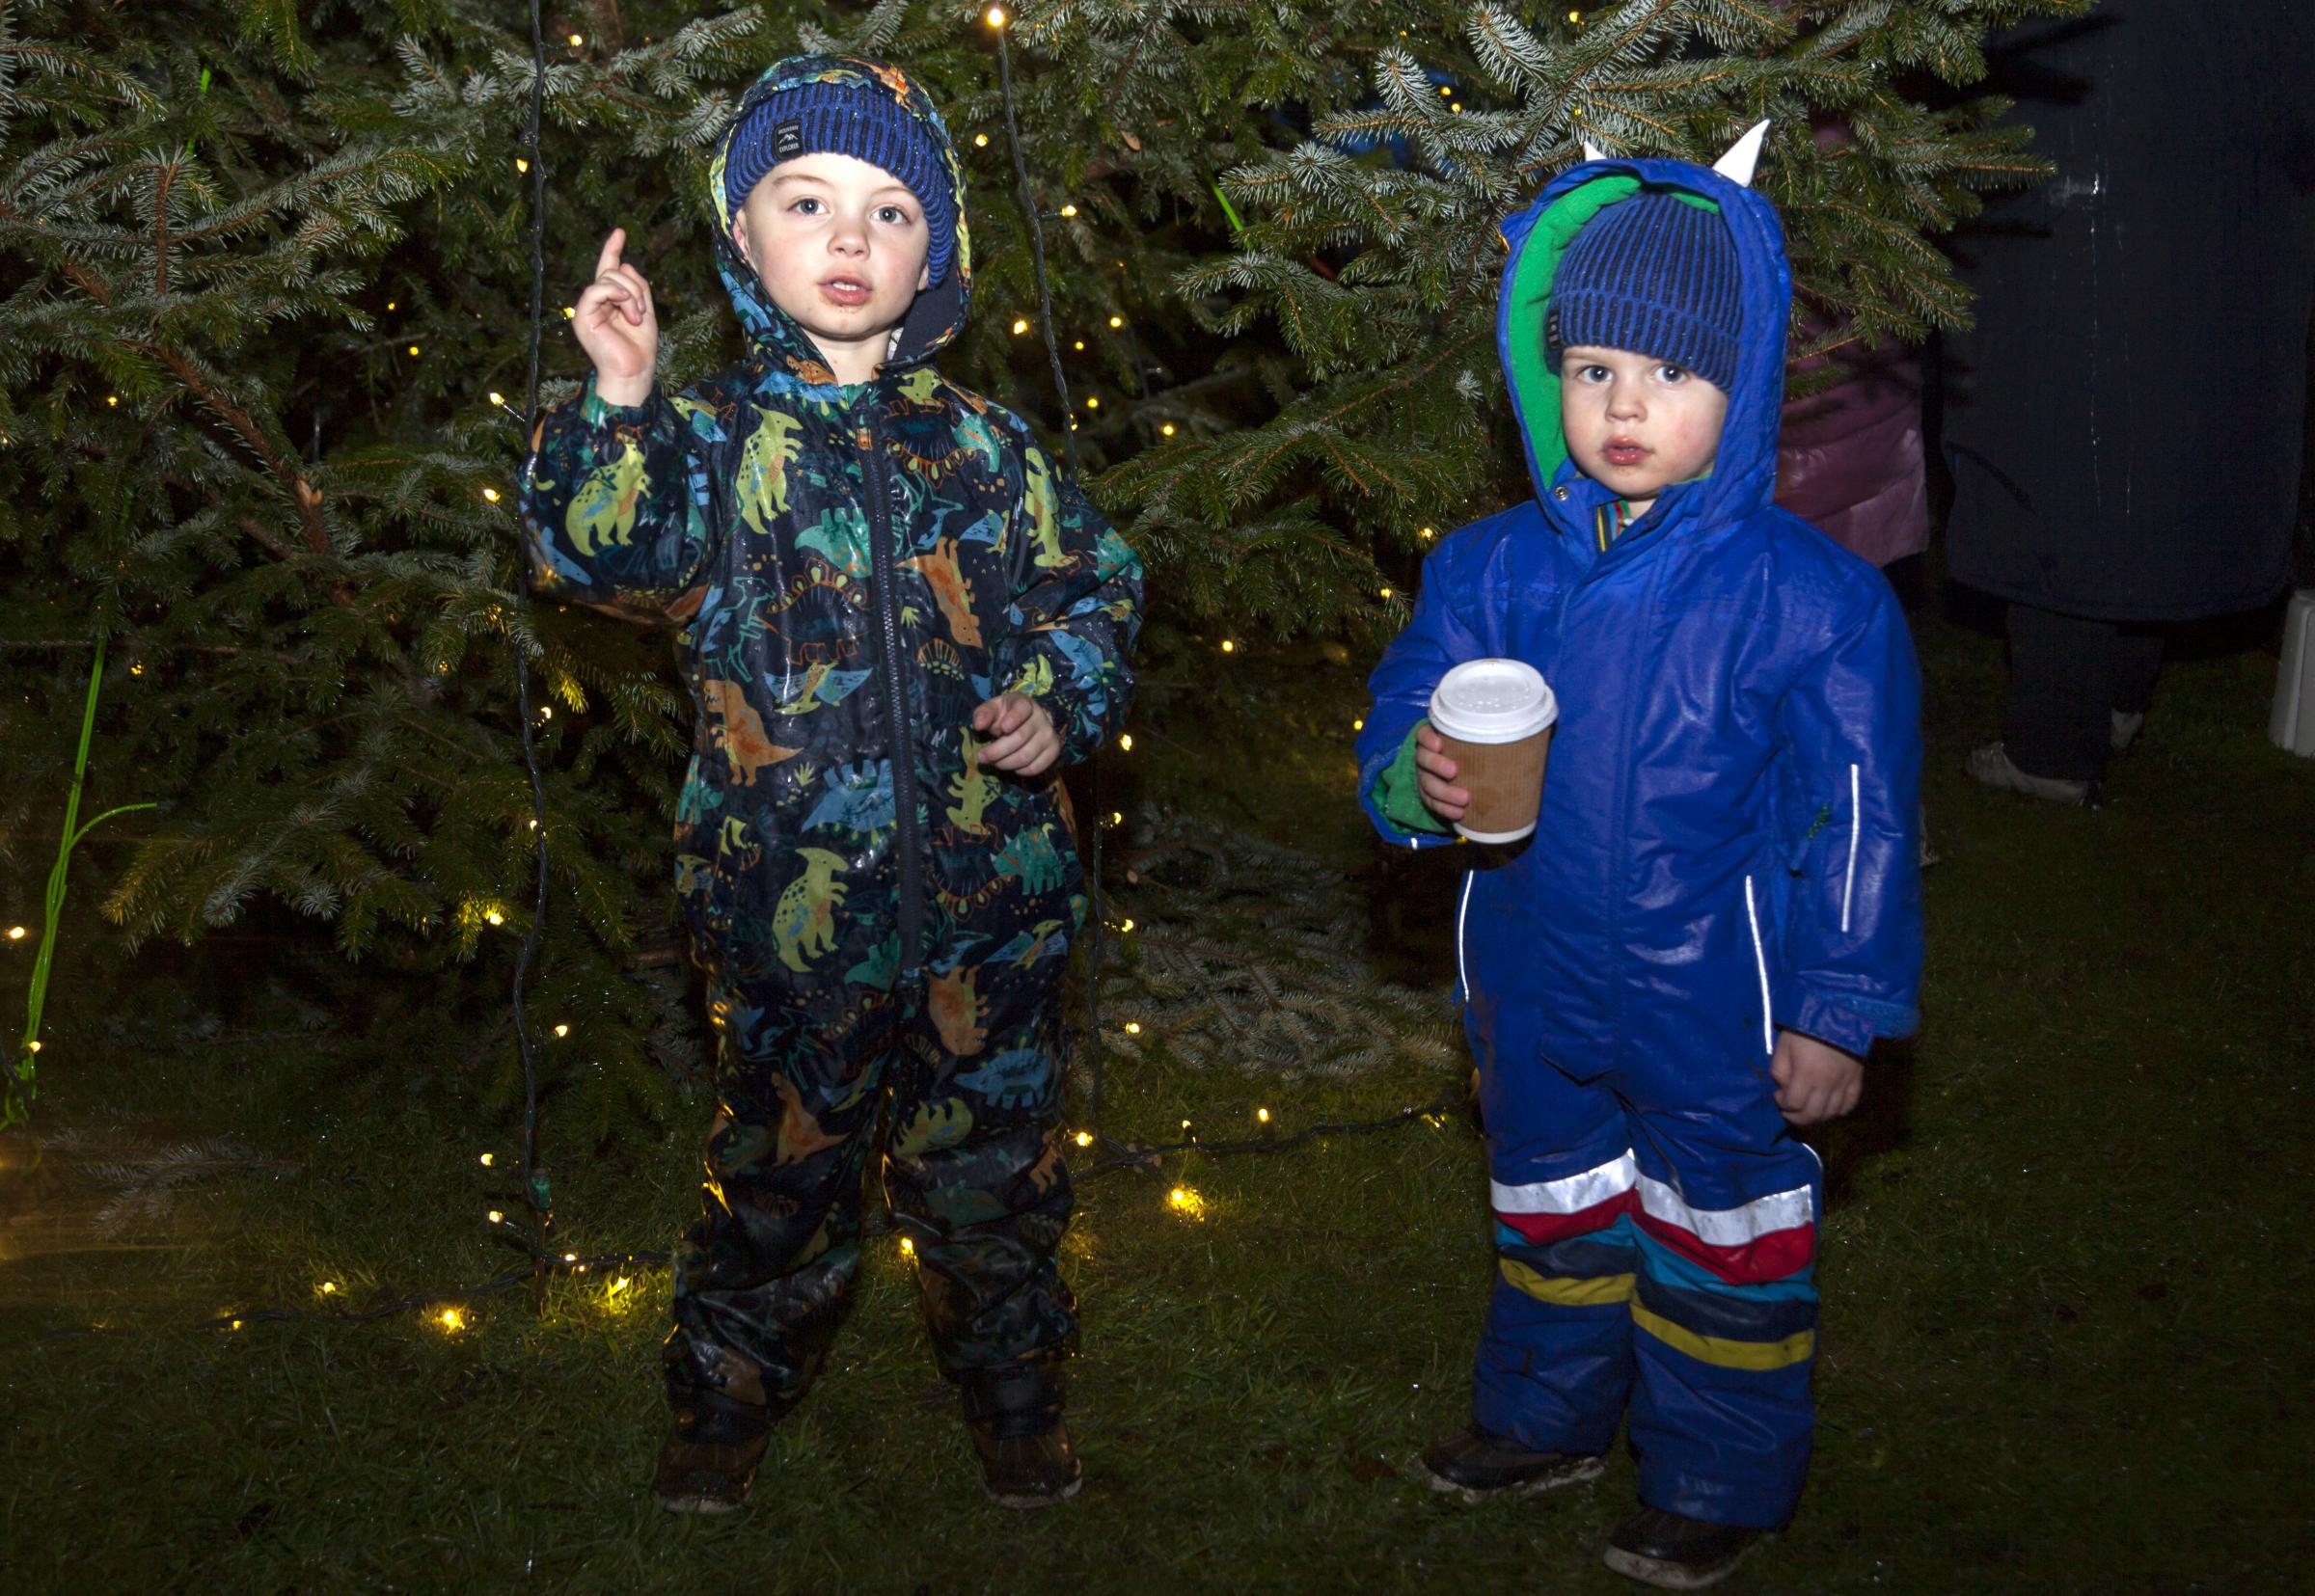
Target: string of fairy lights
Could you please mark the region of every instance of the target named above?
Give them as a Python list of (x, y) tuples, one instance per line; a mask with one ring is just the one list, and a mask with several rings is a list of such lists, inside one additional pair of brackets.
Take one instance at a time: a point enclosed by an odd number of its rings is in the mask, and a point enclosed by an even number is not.
[[(531, 788), (537, 896), (516, 961), (511, 997), (525, 1081), (517, 1196), (485, 1208), (482, 1218), (492, 1233), (525, 1253), (526, 1260), (480, 1283), (389, 1295), (356, 1308), (346, 1302), (347, 1283), (333, 1277), (316, 1282), (313, 1305), (230, 1310), (184, 1328), (232, 1334), (264, 1323), (321, 1321), (342, 1325), (368, 1324), (416, 1311), (432, 1326), (454, 1336), (474, 1326), (474, 1305), (526, 1285), (540, 1294), (549, 1280), (599, 1281), (604, 1305), (615, 1311), (634, 1300), (637, 1276), (669, 1264), (666, 1251), (582, 1252), (549, 1243), (554, 1219), (549, 1183), (537, 1157), (537, 1045), (528, 1027), (524, 987), (545, 919), (549, 887), (545, 787), (533, 731), (553, 717), (552, 705), (532, 707), (527, 651), (518, 632), (514, 648), (523, 751)], [(1319, 1123), (1285, 1131), (1266, 1104), (1248, 1109), (1249, 1133), (1210, 1140), (1185, 1117), (1176, 1139), (1160, 1142), (1120, 1141), (1103, 1131), (1098, 985), (1103, 931), (1130, 935), (1136, 924), (1130, 916), (1111, 924), (1102, 913), (1100, 893), (1102, 830), (1123, 825), (1123, 812), (1101, 812), (1099, 758), (1092, 771), (1097, 823), (1091, 829), (1086, 1039), (1092, 1065), (1086, 1123), (1063, 1134), (1094, 1158), (1072, 1172), (1079, 1184), (1127, 1170), (1159, 1176), (1167, 1159), (1192, 1154), (1213, 1157), (1279, 1151), (1421, 1123), (1443, 1129), (1462, 1108), (1468, 1095), (1458, 1086), (1427, 1102), (1369, 1120)], [(528, 430), (538, 411), (544, 317), (545, 166), (540, 141), (546, 65), (540, 0), (530, 0), (533, 74), (519, 175), (530, 178), (531, 295), (526, 408), (512, 417)], [(1041, 212), (1033, 198), (1019, 137), (1007, 39), (1011, 18), (1001, 6), (989, 6), (982, 18), (996, 41), (1007, 136), (1030, 234), (1042, 333), (1067, 428), (1061, 435), (1072, 483), (1077, 479), (1076, 419), (1059, 351), (1043, 247)], [(1215, 1208), (1209, 1196), (1185, 1180), (1167, 1187), (1166, 1208), (1188, 1222), (1204, 1222)], [(500, 929), (508, 917), (504, 902), (476, 901), (461, 906), (459, 922)], [(94, 1324), (49, 1332), (41, 1340), (135, 1333), (134, 1327)], [(861, 1234), (879, 1239), (897, 1231), (887, 1213), (863, 1215)], [(480, 1150), (477, 1167), (495, 1172), (500, 1166), (496, 1150)], [(902, 1233), (896, 1250), (912, 1264), (916, 1244)], [(568, 1041), (573, 1026), (560, 1020), (550, 1026), (555, 1041)], [(24, 941), (29, 930), (18, 924), (3, 933), (10, 944)], [(498, 487), (484, 484), (479, 496), (494, 506), (504, 498)], [(1134, 737), (1120, 731), (1113, 748), (1130, 755)], [(1119, 1028), (1128, 1036), (1142, 1035), (1142, 1020), (1128, 1017)], [(495, 390), (486, 395), (491, 406), (513, 412), (505, 396)], [(1218, 652), (1235, 657), (1242, 645), (1223, 636)], [(1017, 315), (1011, 332), (1026, 337), (1030, 318)], [(1055, 214), (1074, 219), (1078, 207), (1070, 202)], [(1110, 315), (1111, 331), (1126, 329), (1123, 315)], [(1099, 410), (1099, 395), (1086, 394), (1087, 412)], [(1431, 542), (1436, 528), (1423, 527), (1418, 537)], [(986, 149), (989, 135), (977, 132), (972, 144)], [(586, 41), (575, 33), (567, 41), (575, 50)]]

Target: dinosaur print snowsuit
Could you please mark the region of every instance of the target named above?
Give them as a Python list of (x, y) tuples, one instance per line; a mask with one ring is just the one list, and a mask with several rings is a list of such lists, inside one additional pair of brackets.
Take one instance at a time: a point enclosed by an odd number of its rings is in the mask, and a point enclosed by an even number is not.
[[(1075, 1304), (1053, 1262), (1073, 1199), (1058, 1147), (1059, 983), (1086, 906), (1072, 821), (1056, 772), (1030, 782), (980, 768), (970, 714), (994, 693), (1020, 690), (1047, 707), (1071, 763), (1088, 756), (1125, 713), (1141, 594), (1138, 560), (1049, 463), (1021, 419), (945, 381), (929, 363), (963, 326), (970, 263), (960, 203), (953, 264), (914, 304), (875, 380), (842, 387), (803, 332), (774, 306), (733, 243), (723, 179), (728, 135), (711, 169), (721, 271), (751, 346), (745, 363), (669, 398), (613, 408), (592, 392), (542, 418), (524, 495), (524, 538), (536, 589), (621, 615), (670, 623), (698, 711), (694, 751), (676, 813), (677, 888), (719, 1033), (721, 1108), (708, 1138), (703, 1211), (677, 1251), (673, 1331), (664, 1350), (672, 1400), (700, 1393), (782, 1413), (819, 1366), (857, 1264), (862, 1170), (877, 1151), (896, 1222), (914, 1243), (926, 1319), (944, 1373), (1058, 1357), (1075, 1337)], [(959, 169), (937, 111), (902, 74), (831, 57), (780, 62), (750, 90), (740, 113), (798, 81), (874, 81), (934, 132), (960, 196)]]

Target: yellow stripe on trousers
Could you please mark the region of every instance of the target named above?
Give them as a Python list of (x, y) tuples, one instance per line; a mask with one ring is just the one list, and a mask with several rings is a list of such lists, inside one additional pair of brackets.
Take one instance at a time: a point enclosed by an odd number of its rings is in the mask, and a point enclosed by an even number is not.
[(1700, 1361), (1725, 1367), (1755, 1370), (1773, 1370), (1808, 1361), (1813, 1355), (1815, 1331), (1807, 1329), (1777, 1341), (1756, 1342), (1699, 1335), (1653, 1312), (1635, 1301), (1630, 1309), (1635, 1325), (1669, 1345)]
[(1547, 1277), (1517, 1259), (1502, 1258), (1499, 1266), (1504, 1277), (1512, 1285), (1533, 1298), (1555, 1305), (1583, 1307), (1623, 1303), (1632, 1300), (1636, 1278), (1629, 1273), (1598, 1277)]

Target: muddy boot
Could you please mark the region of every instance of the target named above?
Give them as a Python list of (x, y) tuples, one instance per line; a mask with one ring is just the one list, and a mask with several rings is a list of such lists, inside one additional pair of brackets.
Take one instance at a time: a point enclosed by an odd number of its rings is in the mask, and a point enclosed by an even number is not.
[(1490, 1497), (1539, 1492), (1598, 1477), (1605, 1466), (1601, 1457), (1527, 1449), (1514, 1440), (1487, 1431), (1474, 1421), (1430, 1447), (1420, 1461), (1432, 1490), (1474, 1503)]
[(708, 1391), (688, 1393), (676, 1401), (673, 1431), (659, 1454), (652, 1482), (653, 1495), (664, 1508), (678, 1513), (722, 1514), (737, 1511), (745, 1502), (755, 1470), (766, 1449), (775, 1419), (771, 1410), (759, 1404), (741, 1403)]
[(1082, 1470), (1062, 1419), (1063, 1382), (1058, 1364), (1046, 1362), (965, 1372), (959, 1379), (967, 1429), (983, 1470), (985, 1488), (993, 1500), (1009, 1507), (1031, 1508), (1053, 1504), (1075, 1496), (1082, 1483)]
[(1607, 1567), (1622, 1576), (1658, 1588), (1677, 1590), (1702, 1589), (1723, 1580), (1761, 1538), (1761, 1531), (1699, 1520), (1644, 1505), (1622, 1522), (1613, 1533), (1602, 1556)]

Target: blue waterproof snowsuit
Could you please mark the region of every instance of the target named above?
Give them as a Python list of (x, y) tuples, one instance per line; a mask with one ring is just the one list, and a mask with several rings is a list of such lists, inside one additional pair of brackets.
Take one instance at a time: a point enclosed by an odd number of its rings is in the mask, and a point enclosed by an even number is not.
[[(1360, 752), (1362, 800), (1387, 839), (1419, 848), (1453, 840), (1414, 817), (1406, 745), (1442, 673), (1462, 660), (1506, 655), (1538, 666), (1558, 693), (1560, 711), (1536, 838), (1507, 858), (1474, 857), (1457, 910), (1458, 988), (1481, 1082), (1501, 1269), (1475, 1365), (1476, 1420), (1535, 1448), (1602, 1453), (1626, 1411), (1646, 1503), (1710, 1522), (1771, 1528), (1788, 1519), (1807, 1471), (1816, 1310), (1812, 1264), (1821, 1171), (1778, 1112), (1769, 1069), (1779, 1028), (1796, 1029), (1854, 1052), (1914, 1028), (1921, 944), (1918, 866), (1919, 683), (1906, 624), (1876, 570), (1772, 503), (1790, 282), (1777, 216), (1764, 199), (1685, 162), (1605, 160), (1571, 168), (1510, 222), (1497, 335), (1538, 496), (1458, 530), (1429, 557), (1413, 619), (1377, 664)], [(1594, 527), (1610, 494), (1572, 467), (1561, 433), (1559, 382), (1543, 341), (1551, 276), (1567, 242), (1592, 215), (1646, 186), (1675, 189), (1716, 205), (1734, 240), (1742, 278), (1743, 340), (1718, 456), (1705, 477), (1674, 486), (1603, 551)]]

